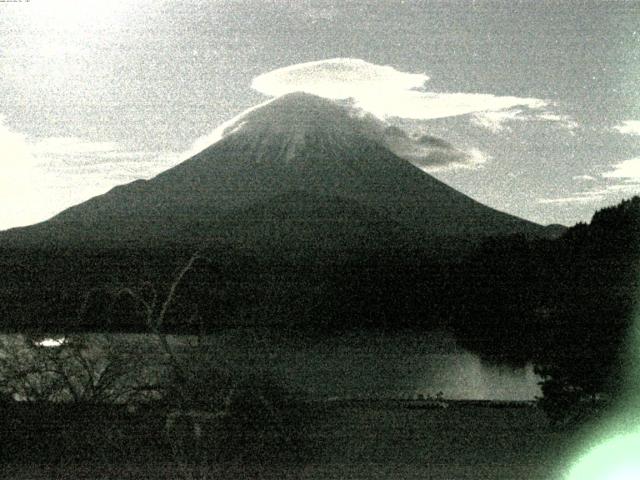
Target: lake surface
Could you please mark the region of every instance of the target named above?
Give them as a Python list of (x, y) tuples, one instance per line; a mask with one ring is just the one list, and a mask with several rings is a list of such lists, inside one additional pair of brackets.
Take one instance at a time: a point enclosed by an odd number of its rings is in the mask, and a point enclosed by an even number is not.
[[(426, 397), (439, 395), (451, 399), (512, 400), (524, 401), (532, 400), (541, 394), (538, 377), (531, 366), (520, 369), (490, 365), (482, 361), (476, 356), (458, 347), (452, 337), (444, 332), (434, 332), (417, 336), (413, 334), (382, 335), (369, 333), (334, 336), (317, 341), (285, 339), (259, 329), (239, 329), (204, 337), (182, 336), (168, 337), (169, 343), (176, 354), (185, 364), (196, 363), (202, 376), (207, 374), (203, 365), (221, 369), (271, 377), (285, 384), (291, 389), (308, 393), (317, 398), (414, 398), (420, 395)], [(100, 357), (117, 353), (127, 356), (130, 365), (129, 378), (153, 377), (164, 354), (158, 338), (149, 334), (88, 334), (80, 336), (86, 356), (90, 358), (96, 369), (104, 369), (106, 364)], [(0, 355), (6, 355), (7, 350), (21, 351), (25, 338), (18, 335), (2, 335)], [(61, 337), (53, 335), (39, 347), (52, 352), (56, 349)], [(34, 361), (27, 351), (17, 356), (23, 364)]]

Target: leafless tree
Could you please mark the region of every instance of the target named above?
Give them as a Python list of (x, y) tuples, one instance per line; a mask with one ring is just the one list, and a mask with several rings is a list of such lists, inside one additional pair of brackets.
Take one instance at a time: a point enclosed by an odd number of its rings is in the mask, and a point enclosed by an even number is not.
[(0, 338), (0, 388), (6, 395), (22, 401), (67, 401), (93, 403), (123, 403), (145, 398), (158, 397), (164, 387), (161, 382), (159, 372), (153, 369), (159, 365), (146, 355), (139, 355), (129, 341), (126, 345), (119, 344), (109, 335), (95, 335), (75, 335), (66, 337), (54, 346), (47, 346), (35, 338), (24, 336), (7, 336)]

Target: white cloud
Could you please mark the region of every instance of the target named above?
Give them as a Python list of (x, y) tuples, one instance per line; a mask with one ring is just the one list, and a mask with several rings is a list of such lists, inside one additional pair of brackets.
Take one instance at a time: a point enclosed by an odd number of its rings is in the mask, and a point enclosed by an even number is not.
[(589, 181), (587, 182), (596, 181), (596, 178), (590, 175), (578, 175), (572, 177), (573, 180), (584, 181)]
[(588, 204), (598, 202), (602, 200), (622, 199), (632, 195), (636, 195), (640, 193), (640, 183), (620, 183), (594, 188), (589, 190), (572, 193), (568, 196), (556, 198), (542, 198), (538, 199), (538, 203), (545, 204), (558, 204), (581, 203)]
[(623, 134), (640, 135), (640, 121), (636, 120), (628, 120), (619, 125), (612, 128)]
[(363, 95), (368, 96), (375, 92), (386, 91), (408, 91), (422, 87), (429, 78), (426, 74), (416, 74), (401, 72), (392, 67), (375, 65), (359, 59), (337, 58), (293, 65), (278, 69), (258, 76), (252, 81), (252, 88), (266, 95), (275, 97), (294, 92), (304, 92), (327, 98), (336, 99), (358, 98)]
[(557, 124), (571, 131), (577, 128), (580, 125), (568, 115), (563, 115), (546, 111), (541, 113), (537, 113), (534, 117), (535, 120), (542, 121), (552, 122)]
[(623, 179), (634, 182), (640, 182), (640, 156), (635, 158), (626, 160), (613, 165), (613, 170), (602, 173), (602, 177), (608, 178)]
[(28, 169), (33, 166), (33, 160), (31, 156), (29, 147), (25, 136), (17, 132), (12, 131), (10, 128), (4, 125), (4, 117), (0, 115), (0, 164), (3, 170), (7, 174), (0, 177), (8, 181), (8, 176), (18, 174)]
[(382, 119), (395, 117), (418, 120), (424, 120), (484, 112), (492, 112), (505, 110), (520, 106), (536, 109), (548, 106), (546, 101), (534, 98), (525, 98), (478, 93), (455, 93), (427, 92), (424, 87), (429, 78), (426, 74), (401, 72), (392, 67), (373, 64), (359, 59), (343, 58), (337, 58), (299, 64), (282, 68), (260, 75), (253, 80), (252, 88), (268, 96), (279, 96), (289, 93), (300, 91), (335, 100), (353, 99), (354, 105)]
[(518, 121), (523, 121), (528, 119), (523, 116), (521, 110), (507, 110), (505, 111), (490, 111), (477, 113), (472, 116), (472, 123), (479, 126), (486, 128), (495, 133), (502, 131), (509, 128), (505, 125), (507, 122)]
[[(551, 122), (569, 130), (577, 128), (578, 124), (566, 115), (562, 115), (546, 111), (541, 112), (531, 111), (526, 112), (521, 109), (511, 109), (507, 110), (491, 111), (480, 112), (472, 115), (471, 121), (476, 125), (486, 128), (494, 133), (498, 133), (502, 131), (510, 131), (508, 123), (513, 122), (537, 121), (542, 122)], [(529, 105), (529, 109), (533, 108)]]
[(37, 170), (36, 161), (32, 155), (25, 136), (12, 130), (4, 124), (4, 118), (0, 116), (0, 206), (0, 229), (19, 224), (31, 223), (37, 216), (38, 204), (42, 203), (40, 196), (42, 187), (41, 176)]
[(476, 148), (472, 148), (467, 151), (471, 161), (470, 163), (477, 166), (485, 163), (492, 158), (491, 156), (484, 152), (483, 152)]
[(609, 185), (605, 188), (607, 192), (615, 193), (627, 195), (636, 195), (640, 194), (640, 183), (623, 183), (621, 184)]
[(538, 199), (538, 203), (543, 204), (556, 204), (585, 203), (589, 204), (603, 199), (607, 196), (603, 193), (578, 193), (571, 196), (556, 198), (545, 199), (543, 198)]

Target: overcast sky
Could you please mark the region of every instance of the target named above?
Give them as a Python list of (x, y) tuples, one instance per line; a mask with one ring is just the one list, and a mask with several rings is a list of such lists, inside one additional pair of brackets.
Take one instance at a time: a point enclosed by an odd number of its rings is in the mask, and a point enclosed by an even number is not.
[(492, 207), (544, 224), (585, 222), (599, 208), (640, 192), (640, 2), (545, 2), (311, 1), (264, 1), (54, 0), (0, 3), (0, 229), (33, 223), (123, 182), (150, 177), (173, 165), (208, 142), (219, 125), (247, 109), (283, 93), (301, 90), (336, 99), (350, 98), (353, 105), (415, 136), (439, 137), (466, 154), (469, 161), (424, 168), (453, 187)]

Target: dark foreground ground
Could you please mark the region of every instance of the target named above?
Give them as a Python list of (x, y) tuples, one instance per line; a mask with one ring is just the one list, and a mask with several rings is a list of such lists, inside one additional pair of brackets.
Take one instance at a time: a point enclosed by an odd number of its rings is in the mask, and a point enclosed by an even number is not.
[[(571, 433), (552, 431), (540, 409), (524, 405), (451, 403), (448, 408), (432, 408), (423, 403), (406, 401), (334, 401), (303, 404), (297, 411), (309, 416), (309, 428), (292, 442), (306, 453), (268, 457), (249, 453), (241, 460), (232, 460), (206, 465), (188, 465), (168, 440), (161, 411), (147, 407), (135, 412), (86, 406), (80, 407), (46, 405), (8, 404), (3, 407), (1, 441), (3, 463), (0, 478), (16, 479), (216, 479), (220, 478), (325, 479), (540, 479), (557, 478), (558, 468), (562, 468), (562, 455), (571, 440)], [(261, 442), (269, 442), (269, 435), (256, 431), (234, 442), (252, 449), (257, 436)], [(207, 444), (208, 449), (222, 448), (230, 442), (222, 437), (219, 445)]]

